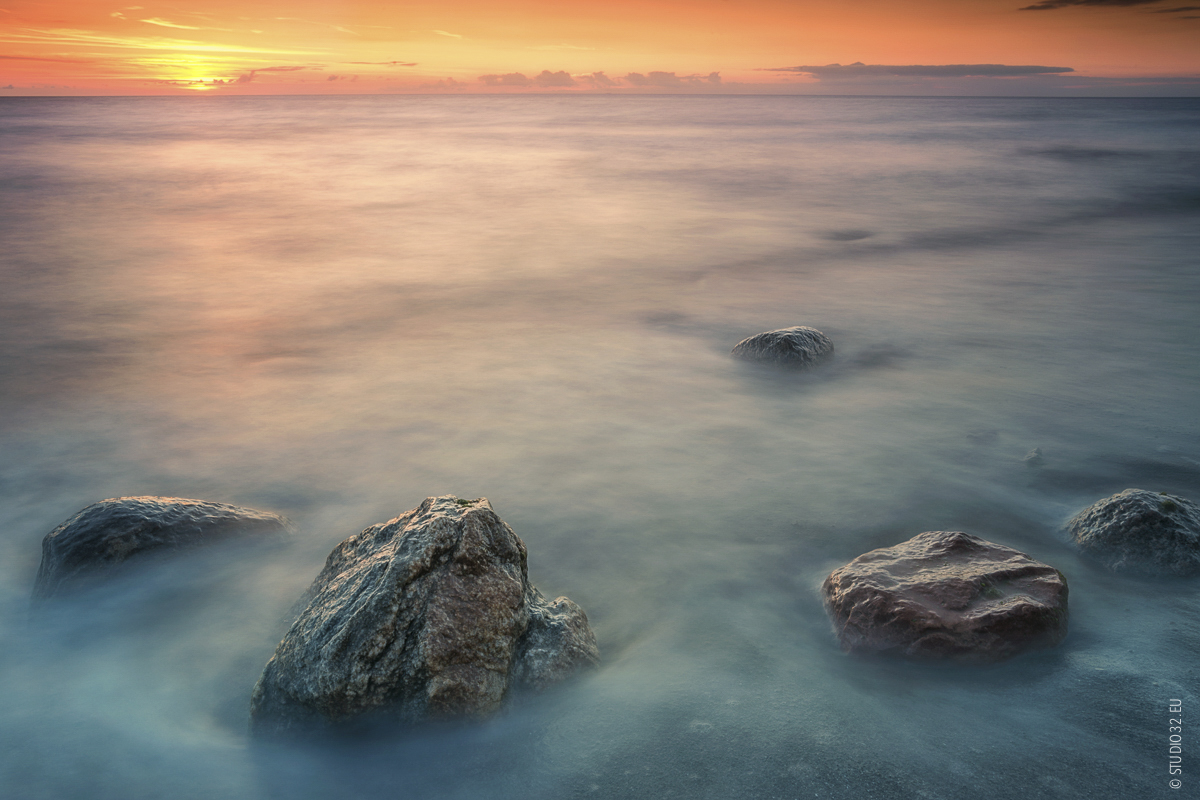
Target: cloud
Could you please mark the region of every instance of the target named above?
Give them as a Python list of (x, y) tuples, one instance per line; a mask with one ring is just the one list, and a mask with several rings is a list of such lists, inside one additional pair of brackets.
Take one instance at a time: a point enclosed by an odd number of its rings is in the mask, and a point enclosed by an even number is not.
[(228, 82), (222, 79), (213, 79), (209, 80), (199, 79), (145, 79), (144, 82), (152, 84), (178, 86), (210, 86), (232, 84), (241, 82), (239, 78), (238, 80), (230, 79)]
[(521, 73), (510, 73), (502, 75), (492, 74), (480, 76), (479, 80), (489, 86), (517, 86), (524, 87), (533, 85), (533, 81)]
[[(238, 29), (234, 29), (217, 27), (200, 27), (175, 23), (156, 17), (139, 20), (137, 21), (158, 26), (177, 29), (203, 31), (240, 32)], [(114, 12), (111, 16), (123, 19), (127, 19), (118, 12)], [(258, 30), (251, 30), (252, 33), (260, 34), (264, 31)], [(200, 16), (193, 13), (192, 16)]]
[(543, 45), (530, 48), (534, 50), (545, 51), (579, 50), (584, 51), (595, 50), (595, 47), (589, 47), (561, 44), (556, 45)]
[(624, 76), (624, 80), (631, 85), (638, 86), (675, 87), (682, 85), (682, 80), (673, 72), (652, 71), (647, 76), (640, 73), (629, 73)]
[(849, 65), (831, 64), (820, 66), (799, 66), (779, 68), (768, 68), (763, 71), (788, 72), (810, 74), (820, 79), (832, 79), (866, 77), (922, 77), (945, 78), (982, 77), (1011, 77), (1056, 74), (1074, 72), (1074, 68), (1045, 66), (988, 64), (958, 65), (868, 65), (857, 62)]
[[(358, 32), (344, 25), (322, 22), (295, 17), (276, 17), (272, 18), (264, 18), (276, 21), (284, 21), (295, 22), (327, 28), (352, 35), (361, 36)], [(362, 25), (355, 24), (354, 27), (361, 28), (368, 28), (390, 30), (390, 26)], [(253, 18), (243, 17), (239, 17), (239, 19), (248, 20)]]
[(591, 73), (590, 75), (581, 75), (577, 77), (580, 82), (593, 86), (595, 88), (608, 88), (618, 86), (620, 82), (608, 77), (603, 71)]
[(1054, 10), (1074, 6), (1109, 7), (1127, 7), (1145, 5), (1164, 1), (1162, 0), (1045, 0), (1047, 1), (1020, 8), (1019, 10)]
[(1200, 11), (1200, 6), (1186, 6), (1180, 7), (1154, 10), (1153, 13), (1165, 14), (1174, 13), (1180, 13)]
[(43, 29), (25, 28), (21, 32), (0, 34), (0, 42), (11, 43), (43, 43), (61, 45), (69, 44), (139, 50), (210, 52), (285, 55), (323, 55), (323, 51), (311, 50), (281, 50), (208, 43), (160, 37), (122, 37), (99, 34), (90, 31), (69, 29)]
[(410, 62), (392, 61), (376, 62), (354, 61), (340, 63), (367, 65), (374, 65), (393, 66), (412, 67), (417, 66), (419, 62)]
[[(261, 68), (256, 69), (241, 75), (237, 78), (236, 83), (248, 83), (254, 81), (256, 77), (256, 73), (265, 72), (289, 72), (303, 70), (313, 68), (309, 66), (295, 66), (289, 65), (287, 66), (277, 66)], [(329, 79), (337, 79), (333, 77)]]
[(191, 30), (203, 30), (203, 28), (193, 26), (174, 23), (155, 17), (153, 18), (138, 20), (141, 22), (158, 26), (172, 28)]
[(562, 70), (553, 72), (546, 69), (531, 78), (522, 73), (480, 75), (479, 80), (488, 86), (500, 86), (530, 88), (562, 88), (582, 85), (594, 89), (605, 89), (621, 87), (647, 87), (665, 89), (687, 89), (707, 84), (718, 85), (722, 82), (719, 73), (713, 72), (706, 75), (679, 75), (673, 72), (654, 71), (644, 75), (640, 73), (630, 73), (622, 78), (613, 78), (601, 71), (588, 74), (572, 75)]
[(27, 56), (14, 56), (0, 55), (0, 59), (13, 60), (22, 60), (37, 61), (80, 64), (92, 62), (85, 60), (58, 58), (37, 57)]
[(548, 70), (544, 70), (532, 80), (535, 84), (541, 87), (557, 87), (572, 86), (577, 85), (575, 81), (566, 71), (559, 71), (552, 73)]
[(714, 84), (721, 84), (721, 79), (719, 73), (713, 72), (706, 76), (694, 75), (677, 76), (675, 72), (652, 71), (646, 75), (638, 73), (630, 73), (623, 77), (627, 83), (633, 86), (648, 86), (662, 88), (677, 88), (689, 85), (695, 86), (706, 82)]
[(415, 88), (422, 89), (434, 89), (443, 90), (447, 89), (454, 90), (458, 90), (469, 87), (467, 83), (458, 81), (453, 78), (446, 78), (433, 82), (429, 82), (420, 84)]
[(460, 39), (464, 38), (462, 35), (434, 29), (436, 30), (430, 31), (436, 34), (448, 37)]

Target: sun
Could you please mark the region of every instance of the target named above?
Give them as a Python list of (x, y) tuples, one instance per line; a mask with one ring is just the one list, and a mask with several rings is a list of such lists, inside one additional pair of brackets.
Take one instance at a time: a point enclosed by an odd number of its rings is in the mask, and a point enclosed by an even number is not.
[(222, 78), (214, 78), (198, 77), (179, 84), (185, 88), (200, 92), (209, 91), (235, 81)]
[(174, 54), (167, 56), (138, 58), (139, 65), (150, 80), (165, 85), (171, 85), (196, 91), (203, 92), (238, 82), (238, 77), (246, 71), (221, 60), (197, 54)]

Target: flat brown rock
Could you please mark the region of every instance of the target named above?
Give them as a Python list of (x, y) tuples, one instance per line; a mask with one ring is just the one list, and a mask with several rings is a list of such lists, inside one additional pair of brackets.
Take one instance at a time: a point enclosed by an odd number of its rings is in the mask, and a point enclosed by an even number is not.
[(427, 498), (420, 506), (385, 524), (373, 526), (337, 545), (306, 596), (308, 602), (279, 645), (254, 690), (251, 707), (251, 730), (266, 735), (321, 729), (367, 717), (402, 722), (451, 717), (483, 717), (497, 710), (511, 690), (541, 690), (599, 662), (597, 644), (582, 608), (563, 596), (550, 603), (528, 582), (525, 545), (495, 513), (486, 499), (466, 500), (445, 496)]
[(843, 650), (858, 653), (893, 653), (913, 657), (991, 661), (1007, 658), (1027, 649), (1057, 645), (1067, 633), (1067, 586), (1062, 573), (1015, 550), (957, 531), (931, 531), (892, 547), (870, 551), (831, 573), (822, 585), (824, 600)]

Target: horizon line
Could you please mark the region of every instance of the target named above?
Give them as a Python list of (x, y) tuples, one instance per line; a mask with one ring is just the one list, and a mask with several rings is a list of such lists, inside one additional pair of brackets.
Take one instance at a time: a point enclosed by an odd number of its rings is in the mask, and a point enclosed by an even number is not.
[(241, 94), (176, 93), (148, 94), (40, 94), (0, 95), (0, 99), (28, 99), (43, 98), (66, 99), (120, 99), (193, 98), (200, 99), (313, 98), (381, 97), (394, 96), (419, 97), (423, 96), (444, 97), (640, 97), (689, 97), (694, 98), (731, 97), (898, 98), (963, 99), (1078, 99), (1083, 100), (1106, 99), (1200, 99), (1200, 93), (1183, 95), (1111, 95), (973, 94), (955, 95), (933, 94), (838, 94), (783, 92), (629, 92), (603, 91), (571, 92), (409, 92), (393, 91), (389, 92)]

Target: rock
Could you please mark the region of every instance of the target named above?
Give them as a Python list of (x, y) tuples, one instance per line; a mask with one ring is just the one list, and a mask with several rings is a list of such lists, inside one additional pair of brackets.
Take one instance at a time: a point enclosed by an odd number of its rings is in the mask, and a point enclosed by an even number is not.
[(813, 328), (804, 325), (761, 333), (744, 339), (733, 348), (732, 355), (742, 360), (798, 368), (810, 367), (832, 356), (834, 349), (833, 344), (825, 334)]
[(1067, 586), (1062, 573), (1013, 549), (960, 532), (932, 530), (892, 547), (870, 551), (831, 573), (823, 584), (824, 600), (843, 650), (858, 653), (895, 653), (913, 657), (992, 661), (1010, 657), (1025, 649), (1057, 645), (1067, 633)]
[(33, 591), (34, 601), (43, 600), (104, 579), (128, 559), (153, 551), (183, 547), (244, 534), (276, 534), (288, 531), (288, 521), (274, 514), (215, 502), (165, 497), (124, 497), (104, 500), (87, 507), (59, 526), (42, 540), (42, 558)]
[(1186, 498), (1136, 489), (1128, 489), (1089, 506), (1067, 522), (1066, 530), (1085, 555), (1097, 560), (1116, 572), (1138, 573), (1147, 575), (1186, 576), (1200, 574), (1200, 506)]
[(279, 645), (255, 687), (251, 705), (251, 731), (268, 735), (323, 728), (361, 718), (404, 722), (453, 717), (483, 717), (497, 710), (513, 690), (541, 690), (599, 662), (598, 647), (583, 610), (564, 596), (549, 602), (528, 582), (525, 545), (495, 513), (486, 499), (466, 500), (445, 496), (427, 498), (420, 506), (384, 524), (375, 525), (337, 545), (306, 595), (307, 603)]

